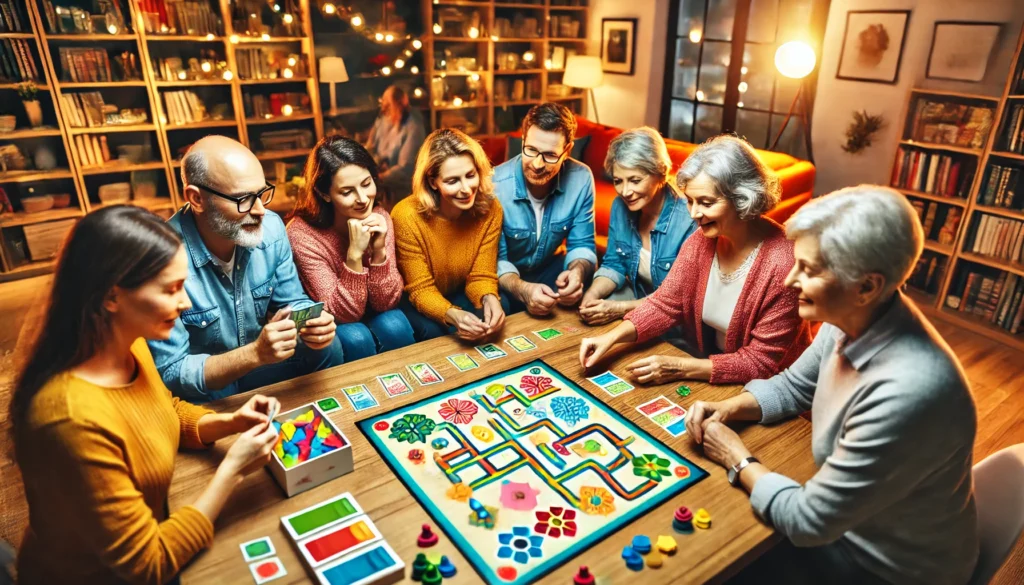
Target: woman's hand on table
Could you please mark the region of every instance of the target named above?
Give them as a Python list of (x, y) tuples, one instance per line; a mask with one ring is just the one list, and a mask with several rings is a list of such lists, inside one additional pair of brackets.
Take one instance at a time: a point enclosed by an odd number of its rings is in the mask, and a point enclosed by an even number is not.
[(464, 310), (453, 307), (446, 312), (446, 322), (456, 328), (456, 335), (461, 339), (471, 341), (476, 341), (486, 336), (488, 332), (488, 328), (486, 324), (474, 314)]
[(614, 331), (595, 337), (589, 338), (585, 338), (581, 341), (579, 358), (581, 366), (586, 370), (598, 362), (616, 342)]
[(280, 404), (277, 398), (269, 397), (258, 394), (251, 397), (246, 403), (232, 414), (232, 425), (236, 433), (244, 432), (257, 425), (266, 425), (269, 421), (269, 413), (273, 410), (279, 411)]
[(583, 322), (591, 326), (602, 325), (622, 317), (626, 312), (623, 308), (623, 303), (616, 301), (612, 301), (605, 299), (590, 299), (585, 296), (578, 310), (580, 318)]

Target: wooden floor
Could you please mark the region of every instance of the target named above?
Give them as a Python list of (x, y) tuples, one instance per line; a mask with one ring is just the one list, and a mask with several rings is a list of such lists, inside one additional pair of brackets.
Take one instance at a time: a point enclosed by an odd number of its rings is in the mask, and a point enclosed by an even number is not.
[[(1001, 449), (1017, 443), (1024, 443), (1024, 354), (936, 318), (934, 324), (958, 356), (970, 379), (977, 406), (979, 422), (974, 454), (976, 462)], [(50, 277), (40, 277), (0, 285), (0, 407), (0, 476), (3, 480), (0, 490), (0, 539), (19, 546), (27, 517), (22, 487), (10, 447), (7, 409), (14, 376), (15, 350), (19, 336), (28, 337), (21, 330), (27, 310), (45, 298)], [(1006, 585), (1024, 583), (1024, 538), (1017, 545), (1011, 558), (992, 582)]]

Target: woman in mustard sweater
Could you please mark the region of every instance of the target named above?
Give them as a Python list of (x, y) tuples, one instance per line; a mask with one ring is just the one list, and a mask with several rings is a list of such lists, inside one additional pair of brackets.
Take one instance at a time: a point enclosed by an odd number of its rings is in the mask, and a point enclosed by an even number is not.
[(450, 332), (465, 340), (476, 341), (486, 338), (502, 329), (507, 308), (498, 294), (497, 267), (498, 244), (503, 220), (501, 207), (493, 193), (492, 168), (479, 144), (459, 130), (441, 129), (431, 133), (419, 151), (413, 181), (413, 194), (396, 205), (392, 212), (397, 242), (399, 269), (404, 279), (406, 296), (401, 305), (412, 327), (417, 340), (431, 339)]
[[(17, 563), (20, 584), (107, 583), (166, 584), (197, 553), (213, 541), (213, 521), (244, 476), (266, 464), (277, 435), (266, 417), (276, 400), (256, 395), (234, 414), (218, 414), (171, 397), (156, 369), (145, 339), (167, 339), (180, 313), (192, 306), (184, 290), (188, 259), (176, 233), (155, 215), (134, 206), (114, 206), (89, 214), (74, 227), (61, 255), (44, 324), (16, 384), (11, 413), (17, 462), (23, 475), (30, 520)], [(199, 449), (234, 433), (242, 433), (229, 450), (206, 490), (193, 504), (167, 514), (167, 499), (178, 446)]]

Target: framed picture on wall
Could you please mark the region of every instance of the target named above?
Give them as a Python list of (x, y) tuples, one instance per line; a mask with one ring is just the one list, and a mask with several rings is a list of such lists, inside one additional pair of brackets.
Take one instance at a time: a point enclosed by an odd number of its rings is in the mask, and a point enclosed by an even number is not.
[(633, 75), (635, 70), (635, 55), (637, 18), (604, 18), (602, 22), (601, 53), (602, 70), (607, 73)]
[(938, 21), (935, 25), (926, 74), (927, 78), (977, 82), (983, 81), (990, 57), (1001, 29), (1001, 23)]
[(892, 84), (896, 83), (900, 66), (910, 10), (877, 10), (875, 11), (848, 11), (838, 70), (836, 77), (840, 79)]

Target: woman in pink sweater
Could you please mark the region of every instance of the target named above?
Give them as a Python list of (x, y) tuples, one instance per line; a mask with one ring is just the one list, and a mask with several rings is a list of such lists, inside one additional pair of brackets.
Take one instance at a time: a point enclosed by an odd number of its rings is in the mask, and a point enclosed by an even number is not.
[(706, 142), (688, 157), (677, 174), (677, 182), (685, 196), (690, 214), (701, 230), (685, 241), (673, 266), (660, 287), (614, 329), (598, 337), (583, 339), (579, 357), (584, 369), (593, 366), (615, 344), (647, 341), (679, 324), (686, 347), (693, 356), (684, 357), (657, 355), (637, 360), (626, 367), (633, 377), (641, 383), (660, 383), (683, 379), (695, 379), (724, 384), (745, 384), (751, 380), (770, 377), (790, 365), (810, 343), (810, 330), (798, 313), (798, 292), (785, 286), (785, 278), (794, 265), (793, 245), (779, 224), (762, 216), (779, 201), (780, 189), (777, 177), (759, 160), (753, 148), (742, 139), (723, 135)]
[(324, 308), (334, 316), (339, 325), (336, 334), (341, 340), (347, 361), (414, 344), (412, 328), (405, 316), (397, 307), (404, 285), (396, 265), (395, 240), (391, 217), (383, 207), (374, 205), (379, 183), (377, 166), (370, 154), (356, 141), (335, 135), (322, 138), (310, 153), (304, 170), (305, 184), (290, 219), (287, 230), (300, 280), (312, 299), (324, 303)]

